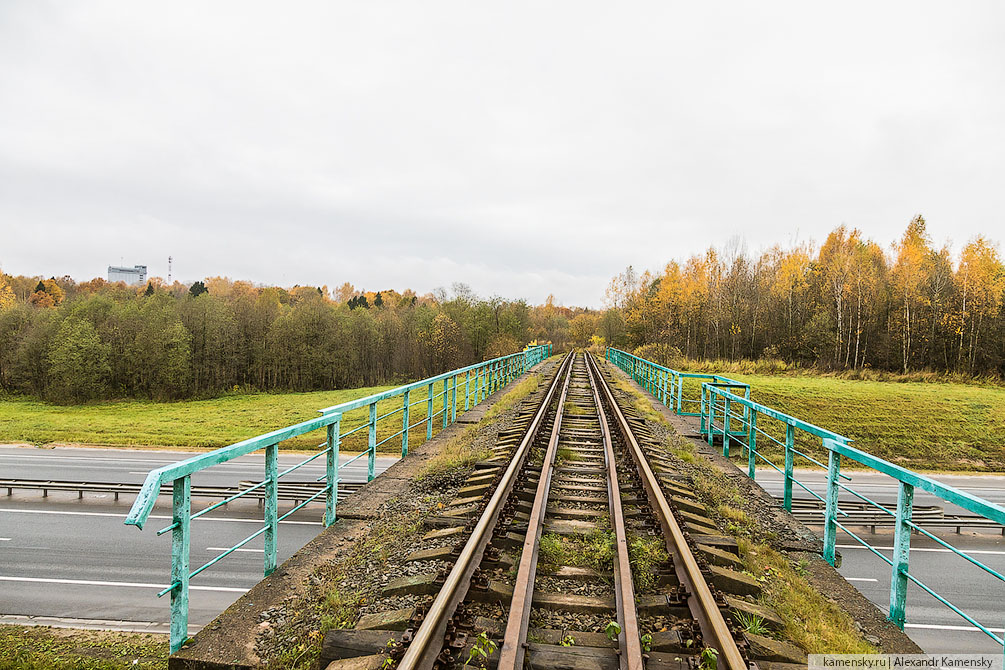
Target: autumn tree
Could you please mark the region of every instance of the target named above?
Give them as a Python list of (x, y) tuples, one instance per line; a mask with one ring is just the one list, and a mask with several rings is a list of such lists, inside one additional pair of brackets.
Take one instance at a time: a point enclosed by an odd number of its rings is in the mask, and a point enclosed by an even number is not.
[(909, 368), (918, 332), (917, 323), (923, 299), (922, 290), (926, 260), (931, 251), (924, 218), (919, 214), (910, 223), (904, 235), (894, 249), (896, 259), (891, 273), (892, 289), (899, 306), (900, 334), (902, 370), (906, 373)]
[(16, 302), (16, 297), (10, 285), (6, 276), (0, 273), (0, 310), (1, 310), (13, 307)]
[(957, 365), (964, 365), (967, 370), (973, 372), (979, 360), (984, 328), (1002, 309), (1003, 293), (1005, 289), (1005, 270), (997, 249), (983, 236), (978, 236), (964, 247), (955, 279), (960, 298), (960, 313), (956, 328), (958, 337), (957, 354)]

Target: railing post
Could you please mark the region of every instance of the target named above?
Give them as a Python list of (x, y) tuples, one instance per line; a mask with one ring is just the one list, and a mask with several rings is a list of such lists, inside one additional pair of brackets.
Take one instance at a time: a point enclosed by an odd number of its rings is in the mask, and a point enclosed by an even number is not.
[(170, 653), (178, 651), (187, 639), (189, 583), (190, 537), (191, 496), (190, 475), (173, 481), (172, 512), (173, 524), (177, 524), (172, 531), (172, 568), (171, 573), (172, 585), (176, 585), (171, 592)]
[(897, 505), (895, 535), (894, 540), (889, 619), (903, 630), (906, 620), (906, 601), (908, 582), (908, 574), (911, 527), (909, 523), (912, 517), (913, 506), (914, 486), (904, 482), (900, 482)]
[(757, 422), (757, 412), (751, 408), (748, 421), (748, 475), (752, 480), (756, 480), (756, 444)]
[(707, 395), (707, 391), (703, 383), (701, 386), (701, 398), (698, 402), (698, 412), (701, 416), (698, 425), (698, 435), (705, 435), (706, 428), (709, 428), (709, 411)]
[(829, 454), (828, 463), (824, 534), (823, 558), (831, 565), (835, 566), (835, 551), (837, 528), (838, 500), (839, 489), (838, 484), (840, 473), (840, 454), (832, 450), (828, 450)]
[(677, 387), (676, 410), (677, 414), (679, 415), (682, 409), (682, 398), (683, 378), (678, 373), (677, 378)]
[[(745, 421), (749, 419), (749, 414), (754, 410), (746, 405), (744, 405), (743, 413), (743, 417)], [(750, 389), (749, 384), (745, 391), (745, 400), (750, 401)]]
[(449, 378), (443, 379), (442, 396), (442, 428), (446, 428), (448, 424), (448, 404), (449, 400), (448, 391), (448, 386)]
[(712, 446), (714, 442), (713, 431), (713, 426), (715, 415), (715, 407), (716, 409), (715, 397), (711, 387), (707, 387), (707, 401), (706, 399), (708, 413), (707, 436), (707, 441), (709, 446)]
[(795, 426), (790, 424), (786, 424), (786, 430), (784, 452), (784, 470), (783, 493), (783, 504), (786, 510), (791, 512), (792, 508), (793, 477), (794, 461)]
[(730, 446), (731, 438), (730, 436), (731, 402), (728, 397), (724, 397), (723, 431), (723, 456), (729, 459), (730, 453)]
[(667, 392), (669, 372), (665, 370), (662, 374), (662, 386), (661, 388), (662, 402), (666, 407), (667, 403)]
[(433, 395), (434, 387), (433, 383), (429, 383), (427, 387), (427, 412), (426, 423), (427, 431), (426, 438), (428, 442), (432, 437), (432, 427), (433, 405)]
[(410, 419), (410, 410), (409, 403), (410, 391), (406, 389), (403, 393), (403, 397), (402, 442), (401, 452), (403, 457), (407, 455), (408, 451), (408, 438)]
[(700, 396), (700, 421), (699, 432), (704, 437), (708, 418), (706, 392), (706, 388), (703, 383), (700, 388), (701, 395)]
[(368, 438), (368, 482), (375, 478), (375, 465), (377, 432), (377, 403), (372, 401), (369, 405)]
[(278, 444), (267, 445), (265, 452), (265, 475), (266, 483), (264, 489), (264, 512), (266, 529), (264, 533), (264, 575), (268, 576), (275, 570), (277, 563), (278, 523), (277, 519), (278, 497)]
[(340, 426), (341, 414), (337, 413), (332, 424), (327, 427), (326, 477), (329, 489), (326, 495), (326, 502), (325, 525), (330, 526), (336, 519), (336, 510), (338, 494), (338, 464), (340, 441)]
[(466, 371), (465, 373), (464, 410), (468, 411), (469, 407), (470, 395), (470, 371)]
[(458, 375), (455, 374), (452, 378), (453, 382), (451, 394), (451, 415), (450, 422), (453, 423), (456, 421), (457, 405), (457, 397)]

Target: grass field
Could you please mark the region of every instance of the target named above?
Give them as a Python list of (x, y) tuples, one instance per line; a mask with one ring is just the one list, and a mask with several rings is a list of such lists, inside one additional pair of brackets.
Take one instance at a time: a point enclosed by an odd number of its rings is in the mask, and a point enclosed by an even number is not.
[[(319, 409), (393, 388), (383, 386), (344, 390), (303, 393), (226, 395), (215, 399), (164, 403), (131, 400), (70, 406), (56, 405), (25, 398), (0, 398), (0, 443), (29, 443), (38, 445), (61, 443), (119, 446), (153, 446), (191, 448), (216, 448), (318, 416)], [(314, 448), (324, 440), (323, 429), (281, 443), (281, 448)], [(425, 418), (427, 391), (423, 388), (412, 392), (410, 397), (412, 425)], [(378, 422), (378, 441), (402, 429), (402, 418), (400, 412)], [(367, 421), (366, 408), (345, 414), (342, 423), (343, 434)], [(356, 432), (342, 443), (347, 451), (363, 449), (366, 444), (366, 429)], [(401, 409), (401, 396), (378, 404), (378, 416)], [(424, 424), (410, 430), (410, 442), (417, 445), (426, 436)], [(400, 439), (390, 439), (380, 450), (391, 452), (400, 450)], [(442, 398), (435, 397), (443, 388), (440, 384), (434, 391), (434, 412), (442, 410)], [(459, 412), (463, 410), (464, 380), (457, 388)], [(441, 417), (435, 417), (434, 428), (442, 426)]]
[[(854, 380), (823, 376), (782, 376), (733, 373), (729, 377), (751, 384), (751, 396), (754, 400), (853, 439), (856, 447), (913, 469), (992, 471), (1005, 471), (1005, 388), (999, 386), (936, 382), (895, 382)], [(760, 419), (759, 426), (780, 437), (776, 422)], [(819, 456), (824, 452), (809, 441), (801, 443)]]
[[(938, 382), (899, 382), (856, 380), (825, 376), (795, 376), (731, 373), (732, 378), (752, 384), (752, 399), (856, 440), (855, 446), (914, 469), (993, 471), (1005, 471), (1005, 387)], [(381, 391), (390, 387), (304, 393), (227, 395), (216, 399), (167, 403), (123, 401), (74, 406), (60, 406), (22, 398), (0, 399), (0, 442), (57, 443), (195, 448), (219, 447), (316, 416), (318, 409)], [(282, 443), (283, 448), (313, 448), (323, 440), (322, 430)], [(426, 417), (425, 389), (413, 392), (411, 425)], [(401, 429), (400, 412), (379, 422), (378, 441)], [(356, 410), (343, 418), (343, 433), (365, 422), (365, 410)], [(343, 443), (347, 452), (365, 447), (366, 430), (359, 430)], [(377, 411), (381, 416), (402, 406), (399, 398), (381, 403)], [(410, 431), (411, 444), (419, 444), (426, 433), (424, 424)], [(400, 448), (400, 440), (392, 437), (380, 450), (393, 453)], [(759, 426), (780, 437), (779, 427), (764, 419)], [(799, 444), (819, 456), (823, 452), (813, 443), (806, 441)], [(463, 384), (458, 389), (459, 404), (463, 410)], [(436, 398), (434, 411), (440, 411), (442, 399)], [(433, 421), (437, 431), (441, 424), (439, 417)], [(770, 452), (763, 439), (759, 446)]]
[(0, 626), (0, 670), (163, 670), (167, 668), (168, 645), (167, 636), (101, 631), (85, 631), (39, 627)]

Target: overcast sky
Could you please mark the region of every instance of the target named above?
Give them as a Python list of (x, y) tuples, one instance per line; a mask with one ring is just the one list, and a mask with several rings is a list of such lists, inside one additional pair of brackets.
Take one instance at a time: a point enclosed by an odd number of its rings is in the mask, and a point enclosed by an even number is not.
[(775, 244), (816, 239), (845, 222), (887, 247), (921, 211), (936, 242), (953, 241), (955, 251), (976, 234), (1005, 239), (1005, 6), (1002, 2), (726, 3), (455, 2), (225, 3), (50, 2), (4, 0), (0, 13), (0, 268), (13, 274), (104, 276), (107, 264), (147, 264), (152, 275), (166, 275), (168, 254), (182, 281), (218, 275), (267, 283), (431, 290), (461, 280), (480, 294), (599, 306), (608, 280), (627, 265), (652, 269), (741, 235), (751, 253)]

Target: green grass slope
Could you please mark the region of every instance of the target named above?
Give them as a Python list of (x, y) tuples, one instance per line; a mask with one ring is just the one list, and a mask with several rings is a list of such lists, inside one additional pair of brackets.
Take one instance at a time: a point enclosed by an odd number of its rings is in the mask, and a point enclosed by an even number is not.
[[(318, 416), (320, 409), (392, 388), (383, 386), (344, 390), (302, 393), (229, 395), (213, 399), (163, 403), (133, 400), (66, 406), (19, 398), (0, 400), (0, 442), (46, 444), (54, 442), (122, 446), (219, 447)], [(284, 442), (284, 448), (312, 448), (323, 440), (323, 430)], [(363, 422), (365, 410), (356, 410), (343, 419), (343, 432)], [(386, 413), (401, 405), (399, 399), (380, 403), (380, 413)], [(413, 393), (412, 402), (425, 397), (425, 391)], [(415, 406), (412, 413), (424, 411), (425, 406)], [(352, 438), (365, 434), (365, 430), (357, 432)], [(425, 415), (418, 413), (410, 423)]]
[[(1005, 388), (952, 383), (885, 382), (842, 379), (833, 377), (752, 375), (734, 374), (733, 378), (751, 384), (751, 399), (853, 439), (854, 446), (896, 463), (916, 469), (1005, 471)], [(777, 422), (763, 421), (761, 427)]]

